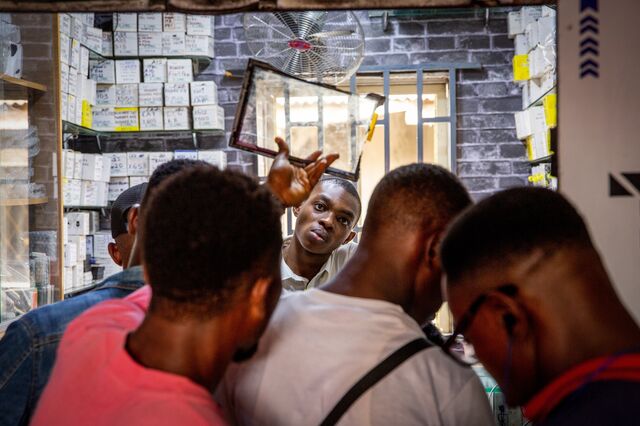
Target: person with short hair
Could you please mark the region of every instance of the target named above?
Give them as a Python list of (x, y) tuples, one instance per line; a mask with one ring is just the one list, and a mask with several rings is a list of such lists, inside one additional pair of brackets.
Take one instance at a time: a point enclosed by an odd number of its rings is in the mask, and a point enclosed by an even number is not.
[(353, 230), (357, 223), (361, 212), (361, 201), (355, 186), (348, 181), (337, 177), (324, 177), (315, 187), (307, 200), (292, 211), (297, 218), (294, 233), (283, 241), (281, 269), (283, 288), (288, 291), (303, 290), (320, 286), (334, 277), (355, 251), (357, 244), (353, 242), (356, 234)]
[[(470, 196), (454, 175), (439, 166), (424, 164), (413, 164), (392, 170), (376, 186), (369, 205), (360, 243), (354, 255), (332, 281), (318, 288), (287, 294), (281, 299), (254, 358), (229, 369), (216, 395), (234, 423), (241, 425), (277, 424), (284, 425), (321, 424), (351, 387), (397, 350), (416, 341), (426, 343), (421, 327), (441, 306), (439, 244), (446, 226), (458, 213), (471, 204)], [(485, 425), (493, 424), (493, 418), (484, 389), (473, 371), (460, 366), (438, 348), (430, 347), (411, 356), (361, 395), (341, 416), (340, 425)]]
[(108, 251), (113, 261), (124, 269), (128, 269), (131, 251), (135, 237), (135, 233), (128, 230), (130, 223), (137, 213), (137, 209), (140, 205), (147, 189), (147, 183), (143, 183), (127, 189), (118, 196), (112, 205), (110, 211), (111, 232), (114, 242), (108, 243)]
[(477, 357), (496, 380), (511, 406), (523, 405), (526, 417), (538, 425), (637, 425), (640, 403), (640, 329), (619, 299), (600, 256), (578, 211), (561, 194), (541, 188), (517, 188), (501, 192), (480, 202), (458, 218), (448, 232), (442, 245), (442, 263), (445, 271), (447, 299), (458, 325), (451, 342), (462, 336), (472, 344)]
[(106, 301), (85, 312), (69, 325), (59, 346), (56, 364), (32, 420), (33, 425), (99, 424), (223, 424), (222, 416), (210, 395), (231, 360), (241, 360), (251, 356), (280, 295), (279, 260), (282, 241), (279, 218), (287, 202), (302, 202), (337, 155), (319, 158), (319, 152), (307, 167), (300, 169), (288, 164), (287, 150), (283, 149), (274, 162), (266, 186), (259, 186), (253, 179), (239, 173), (204, 165), (188, 168), (164, 180), (143, 201), (137, 243), (147, 285), (124, 299)]

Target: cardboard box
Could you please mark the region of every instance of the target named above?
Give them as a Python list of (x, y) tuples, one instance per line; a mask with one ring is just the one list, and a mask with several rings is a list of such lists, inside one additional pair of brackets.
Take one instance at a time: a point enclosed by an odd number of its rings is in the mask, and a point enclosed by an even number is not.
[(83, 119), (82, 121), (84, 109), (83, 108), (83, 101), (81, 97), (80, 96), (76, 96), (76, 104), (75, 117), (73, 122), (79, 125), (82, 125)]
[(80, 91), (79, 87), (78, 86), (78, 76), (79, 76), (76, 68), (74, 68), (70, 67), (69, 69), (67, 90), (69, 94), (74, 95), (72, 96), (77, 97)]
[(163, 32), (162, 44), (163, 46), (163, 55), (168, 56), (182, 56), (186, 54), (185, 34), (177, 32)]
[(116, 60), (115, 63), (116, 79), (116, 83), (121, 84), (134, 84), (140, 83), (141, 79), (141, 74), (140, 61), (137, 59), (132, 59), (128, 60)]
[(188, 107), (164, 107), (164, 126), (165, 130), (187, 130), (191, 128), (190, 123), (190, 113)]
[(516, 131), (516, 135), (518, 139), (523, 140), (530, 136), (533, 132), (531, 124), (529, 120), (529, 116), (526, 110), (524, 111), (519, 111), (514, 114), (515, 118)]
[[(93, 245), (94, 247), (93, 235), (89, 235), (85, 236), (86, 242), (86, 250), (87, 256), (89, 259), (93, 257), (94, 257), (94, 252)], [(91, 231), (94, 232), (98, 232), (96, 231)]]
[(80, 68), (80, 43), (77, 39), (72, 39), (71, 42), (71, 53), (69, 65), (73, 68), (78, 69)]
[(143, 59), (143, 76), (144, 82), (157, 83), (163, 83), (167, 81), (167, 58), (157, 58), (153, 59)]
[(192, 35), (213, 36), (213, 20), (211, 16), (203, 15), (187, 15), (186, 20), (186, 32), (188, 35)]
[(186, 32), (186, 15), (181, 13), (163, 13), (163, 31), (168, 32)]
[(64, 267), (64, 287), (63, 291), (66, 293), (72, 290), (73, 288), (73, 271), (72, 267)]
[(103, 31), (102, 36), (102, 55), (105, 56), (113, 56), (113, 32)]
[(81, 98), (83, 101), (87, 101), (89, 105), (96, 105), (97, 88), (97, 84), (95, 80), (89, 79), (79, 74), (79, 78), (81, 90)]
[(190, 98), (189, 93), (189, 83), (165, 83), (164, 86), (164, 98), (166, 106), (189, 106), (189, 102)]
[(102, 173), (99, 179), (97, 180), (100, 182), (107, 183), (110, 181), (111, 177), (111, 157), (105, 156), (107, 155), (102, 155), (103, 166), (102, 169)]
[(515, 55), (520, 55), (527, 54), (529, 50), (527, 37), (523, 34), (517, 34), (514, 39)]
[(189, 82), (193, 81), (193, 65), (191, 59), (167, 59), (167, 81), (170, 83), (174, 83)]
[(68, 242), (68, 243), (64, 245), (64, 263), (65, 267), (70, 268), (76, 265), (78, 260), (77, 257), (78, 257), (77, 252), (77, 248), (76, 244), (72, 242)]
[(113, 13), (113, 27), (114, 31), (131, 32), (137, 32), (137, 13)]
[(71, 32), (71, 16), (67, 14), (61, 13), (58, 14), (58, 19), (59, 29), (60, 33), (65, 35), (70, 36)]
[(129, 188), (129, 181), (128, 177), (112, 177), (109, 183), (108, 188), (108, 201), (115, 201), (120, 194)]
[(138, 85), (138, 91), (139, 95), (138, 98), (140, 106), (149, 107), (163, 107), (163, 83), (142, 83)]
[(83, 262), (86, 258), (87, 254), (87, 250), (86, 235), (75, 235), (69, 237), (69, 244), (75, 244), (76, 248), (77, 255), (76, 262), (79, 263)]
[(81, 19), (72, 16), (71, 19), (71, 30), (70, 37), (79, 41), (81, 41), (84, 37), (84, 24)]
[(68, 118), (68, 94), (64, 93), (61, 93), (60, 100), (61, 106), (60, 104), (61, 110), (61, 119), (64, 121), (69, 121)]
[(59, 45), (60, 61), (65, 64), (69, 64), (70, 60), (71, 52), (71, 41), (70, 37), (64, 34), (60, 34)]
[(116, 107), (136, 107), (139, 105), (138, 92), (138, 84), (116, 84)]
[(102, 54), (102, 30), (99, 28), (95, 28), (91, 26), (85, 26), (85, 44), (87, 48), (96, 52), (99, 54)]
[(128, 176), (149, 176), (149, 158), (147, 152), (127, 152)]
[(137, 107), (117, 107), (114, 109), (115, 119), (115, 131), (121, 131), (125, 132), (130, 131), (139, 131), (139, 116)]
[(201, 81), (199, 82), (194, 82), (190, 83), (191, 105), (195, 106), (198, 105), (215, 105), (218, 103), (217, 88), (217, 84), (213, 81)]
[(541, 17), (556, 17), (556, 10), (553, 8), (548, 6), (544, 6), (544, 4), (541, 8)]
[(139, 56), (143, 57), (146, 56), (161, 56), (163, 52), (162, 47), (162, 33), (158, 32), (150, 32), (146, 33), (138, 33), (138, 48)]
[(63, 203), (68, 206), (76, 206), (80, 205), (81, 193), (81, 180), (77, 179), (67, 179), (63, 186)]
[(100, 106), (116, 106), (116, 84), (96, 84), (96, 101), (95, 105)]
[(70, 212), (65, 214), (67, 225), (67, 232), (69, 236), (77, 236), (88, 235), (90, 232), (90, 216), (89, 212)]
[(182, 159), (197, 160), (198, 158), (198, 151), (192, 150), (176, 150), (174, 153), (174, 158), (177, 159)]
[(102, 155), (96, 154), (83, 154), (82, 159), (82, 180), (98, 181), (102, 178), (103, 172), (103, 159)]
[(148, 183), (148, 177), (144, 176), (132, 176), (130, 177), (129, 178), (129, 183), (130, 187), (131, 187), (144, 183)]
[(138, 56), (138, 33), (134, 32), (116, 31), (113, 33), (114, 55), (116, 57), (123, 57)]
[(205, 106), (193, 106), (193, 129), (220, 129), (224, 130), (224, 109), (216, 105), (209, 105)]
[(542, 13), (542, 9), (537, 6), (527, 6), (520, 9), (522, 24), (524, 28), (529, 24), (535, 21), (541, 17)]
[(108, 182), (107, 182), (97, 181), (99, 182), (95, 182), (96, 186), (97, 198), (96, 196), (97, 202), (96, 206), (105, 206), (105, 208), (108, 204)]
[(524, 32), (524, 27), (522, 23), (522, 15), (520, 11), (515, 12), (508, 12), (508, 34), (509, 38), (514, 38), (515, 36)]
[(108, 244), (113, 241), (110, 231), (100, 231), (102, 232), (95, 233), (93, 238), (94, 240), (94, 256), (97, 258), (108, 258), (110, 263), (113, 264), (110, 258), (108, 251)]
[(80, 60), (79, 73), (85, 77), (89, 77), (89, 49), (81, 45), (80, 50)]
[(556, 21), (555, 17), (540, 17), (536, 22), (537, 27), (538, 39), (540, 43), (546, 45), (551, 44), (555, 46), (556, 30)]
[(185, 35), (185, 53), (188, 55), (199, 56), (203, 56), (211, 58), (215, 57), (214, 56), (214, 39), (208, 36), (192, 35)]
[(109, 153), (104, 155), (110, 158), (111, 182), (115, 178), (120, 177), (124, 177), (128, 176), (128, 172), (127, 153)]
[(66, 149), (62, 151), (63, 155), (63, 177), (67, 179), (71, 179), (74, 177), (75, 157), (75, 152), (72, 150), (66, 150)]
[(151, 176), (158, 166), (172, 160), (173, 158), (173, 152), (149, 152), (149, 173)]
[(98, 202), (97, 195), (98, 197), (96, 182), (94, 181), (82, 181), (81, 206), (97, 206)]
[(163, 107), (154, 107), (140, 107), (140, 131), (164, 130), (163, 113)]
[(115, 121), (115, 108), (110, 106), (107, 107), (97, 106), (92, 109), (92, 129), (99, 131), (115, 131), (116, 124)]
[(87, 100), (82, 100), (80, 125), (87, 128), (92, 128), (92, 107)]
[(527, 38), (527, 42), (530, 50), (534, 48), (538, 45), (539, 41), (538, 32), (538, 27), (536, 22), (532, 22), (525, 27), (525, 34)]
[(218, 150), (199, 150), (198, 153), (198, 159), (209, 163), (217, 167), (222, 170), (222, 169), (226, 168), (226, 155), (224, 151)]
[(99, 59), (101, 60), (90, 60), (89, 65), (90, 69), (89, 74), (91, 79), (96, 81), (97, 83), (106, 84), (116, 84), (115, 62), (114, 60), (104, 59), (106, 60)]
[(69, 77), (69, 67), (67, 64), (61, 63), (60, 66), (60, 89), (62, 93), (68, 93)]
[(68, 93), (67, 98), (67, 121), (72, 122), (70, 123), (75, 123), (76, 115), (76, 105), (77, 107), (76, 97)]
[(74, 157), (74, 167), (73, 178), (76, 179), (82, 179), (83, 161), (84, 154), (76, 151)]
[(138, 13), (138, 31), (142, 33), (143, 32), (163, 32), (163, 18), (161, 13)]

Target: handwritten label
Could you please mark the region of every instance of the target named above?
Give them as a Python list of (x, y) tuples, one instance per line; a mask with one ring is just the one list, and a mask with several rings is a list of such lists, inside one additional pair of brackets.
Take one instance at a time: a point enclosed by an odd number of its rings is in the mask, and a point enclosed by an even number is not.
[(94, 107), (92, 113), (92, 128), (96, 130), (103, 131), (115, 131), (115, 113), (113, 107)]
[(116, 31), (114, 34), (114, 54), (116, 57), (121, 56), (138, 56), (138, 39), (137, 37), (138, 33), (133, 32)]
[(66, 93), (68, 93), (69, 77), (69, 66), (65, 64), (60, 64), (60, 78), (61, 92)]
[(70, 61), (69, 65), (74, 68), (78, 69), (80, 65), (80, 43), (77, 39), (72, 39), (71, 46), (71, 54)]
[(78, 19), (72, 16), (71, 21), (71, 30), (70, 34), (71, 38), (81, 41), (84, 35), (83, 33), (84, 31), (84, 25), (81, 19)]
[(113, 56), (113, 33), (111, 32), (103, 31), (102, 36), (102, 55), (107, 56)]
[(154, 172), (157, 167), (173, 159), (173, 152), (149, 152), (149, 170), (150, 176)]
[(189, 83), (167, 83), (164, 85), (165, 105), (168, 106), (189, 106)]
[(176, 150), (174, 153), (174, 158), (176, 159), (180, 159), (197, 160), (198, 156), (198, 155), (197, 151), (193, 150)]
[(92, 181), (82, 181), (81, 192), (81, 200), (80, 205), (89, 206), (93, 206), (97, 205), (98, 199), (97, 187), (96, 182)]
[(146, 33), (138, 33), (138, 48), (139, 56), (153, 56), (162, 55), (162, 33), (157, 32), (150, 32)]
[(164, 58), (157, 59), (143, 59), (143, 76), (144, 82), (166, 82), (166, 64), (167, 60)]
[(80, 64), (79, 71), (83, 76), (88, 77), (89, 73), (89, 51), (86, 47), (82, 46), (80, 48)]
[(138, 88), (139, 94), (138, 98), (140, 107), (141, 106), (149, 107), (154, 106), (163, 106), (163, 83), (141, 83)]
[(85, 45), (90, 49), (102, 55), (102, 30), (98, 28), (95, 28), (91, 26), (85, 26)]
[(199, 35), (212, 36), (212, 25), (213, 21), (210, 16), (202, 15), (187, 15), (187, 26), (186, 30), (188, 35)]
[(190, 128), (189, 123), (189, 107), (165, 107), (164, 112), (164, 126), (165, 130), (187, 130)]
[(191, 59), (169, 59), (167, 62), (167, 79), (169, 83), (190, 82), (193, 80), (193, 67)]
[(70, 67), (69, 69), (68, 80), (68, 93), (74, 96), (78, 96), (78, 74), (76, 69)]
[(114, 177), (121, 177), (128, 176), (127, 157), (127, 153), (110, 153), (104, 155), (110, 158), (110, 165), (112, 181)]
[(127, 152), (128, 174), (130, 176), (148, 176), (149, 172), (148, 173), (149, 167), (148, 153), (144, 152)]
[(129, 181), (128, 177), (112, 177), (109, 183), (108, 190), (108, 201), (116, 201), (117, 197), (129, 188)]
[(184, 55), (186, 50), (185, 41), (185, 33), (169, 32), (162, 32), (162, 45), (163, 55), (172, 56), (177, 56)]
[(61, 100), (61, 116), (63, 121), (68, 121), (68, 95), (64, 93), (62, 93), (60, 98)]
[(203, 81), (201, 82), (193, 82), (190, 84), (191, 92), (191, 105), (216, 105), (218, 102), (217, 91), (217, 87), (214, 81)]
[(163, 31), (168, 32), (186, 32), (186, 15), (181, 13), (163, 13)]
[(60, 34), (60, 41), (59, 45), (60, 55), (60, 60), (62, 63), (69, 64), (70, 60), (71, 46), (71, 40), (68, 36), (64, 34)]
[(199, 56), (203, 56), (213, 58), (214, 56), (214, 45), (213, 38), (208, 36), (192, 35), (185, 35), (185, 49), (187, 55)]
[(161, 13), (138, 13), (138, 32), (162, 32), (163, 28), (163, 19)]
[(101, 106), (116, 106), (116, 85), (108, 85), (100, 84), (96, 86), (96, 105)]
[(73, 94), (69, 94), (67, 98), (68, 98), (68, 104), (67, 121), (75, 123), (76, 109), (76, 98)]
[(114, 108), (115, 120), (115, 131), (139, 131), (139, 125), (138, 108), (132, 107), (125, 108)]
[(140, 61), (136, 59), (131, 60), (117, 60), (115, 65), (116, 73), (116, 83), (121, 84), (140, 83)]
[(90, 78), (94, 80), (98, 83), (106, 83), (111, 84), (115, 83), (115, 60), (90, 60), (90, 73)]
[(114, 31), (137, 32), (137, 13), (113, 13), (113, 25)]
[(140, 110), (140, 130), (144, 131), (147, 130), (163, 130), (163, 107), (141, 107)]
[(116, 107), (136, 107), (139, 105), (138, 98), (138, 84), (116, 84)]
[(59, 27), (60, 33), (61, 33), (68, 36), (71, 34), (71, 18), (72, 17), (67, 14), (59, 13), (61, 14), (58, 14), (59, 23)]
[(221, 169), (224, 169), (226, 165), (226, 156), (224, 151), (205, 150), (199, 150), (198, 153), (198, 159), (209, 163)]
[(195, 106), (193, 109), (193, 123), (194, 129), (224, 129), (224, 109), (216, 105), (210, 105), (206, 106)]

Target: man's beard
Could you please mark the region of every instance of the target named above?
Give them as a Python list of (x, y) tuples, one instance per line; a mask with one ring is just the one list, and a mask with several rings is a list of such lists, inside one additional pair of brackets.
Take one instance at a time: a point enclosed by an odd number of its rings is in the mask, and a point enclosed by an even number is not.
[(246, 349), (242, 348), (238, 349), (234, 354), (232, 358), (233, 362), (240, 363), (244, 362), (248, 360), (254, 356), (258, 349), (258, 345), (257, 343)]

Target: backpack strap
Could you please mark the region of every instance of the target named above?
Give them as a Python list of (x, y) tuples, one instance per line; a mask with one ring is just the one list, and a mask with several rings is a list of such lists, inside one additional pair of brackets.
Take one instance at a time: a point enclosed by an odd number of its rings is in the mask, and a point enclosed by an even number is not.
[(344, 414), (366, 391), (372, 387), (405, 361), (415, 354), (433, 345), (424, 338), (417, 338), (401, 347), (387, 357), (367, 373), (347, 391), (321, 423), (321, 426), (332, 426), (336, 424)]

